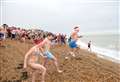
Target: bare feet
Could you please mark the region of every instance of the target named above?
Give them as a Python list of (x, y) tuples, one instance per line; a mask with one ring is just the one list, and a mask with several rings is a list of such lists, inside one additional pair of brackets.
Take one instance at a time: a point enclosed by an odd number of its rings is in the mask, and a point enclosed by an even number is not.
[(40, 82), (44, 82), (46, 81), (42, 81)]
[(72, 54), (73, 57), (75, 57), (75, 54)]
[(58, 70), (58, 73), (62, 73), (63, 71), (62, 70)]
[(66, 61), (68, 58), (69, 57), (65, 57)]
[(74, 57), (75, 57), (75, 54), (72, 52), (69, 53)]

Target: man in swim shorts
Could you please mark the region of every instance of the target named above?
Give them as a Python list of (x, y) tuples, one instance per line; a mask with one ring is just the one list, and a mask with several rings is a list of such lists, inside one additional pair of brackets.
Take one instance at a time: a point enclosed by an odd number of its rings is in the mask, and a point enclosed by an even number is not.
[(57, 60), (55, 56), (50, 52), (51, 45), (51, 41), (54, 37), (54, 35), (52, 33), (48, 33), (47, 37), (44, 39), (42, 43), (41, 43), (37, 45), (41, 45), (45, 48), (41, 48), (42, 52), (43, 52), (44, 56), (46, 56), (44, 64), (44, 66), (46, 66), (47, 60), (52, 60), (54, 63), (58, 72), (60, 73), (63, 72), (59, 69)]
[(76, 43), (78, 39), (79, 35), (78, 37), (79, 30), (80, 30), (78, 26), (74, 27), (74, 28), (70, 36), (69, 43), (69, 47), (71, 48), (72, 52), (69, 53), (74, 57), (75, 57), (74, 51), (75, 52), (77, 47), (78, 47)]

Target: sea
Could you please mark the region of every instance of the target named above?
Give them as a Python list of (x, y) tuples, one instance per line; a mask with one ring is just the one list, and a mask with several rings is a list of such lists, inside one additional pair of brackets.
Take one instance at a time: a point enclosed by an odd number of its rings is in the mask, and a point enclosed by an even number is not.
[(110, 60), (114, 61), (118, 63), (120, 63), (120, 34), (115, 33), (113, 34), (104, 34), (100, 33), (102, 34), (93, 34), (83, 35), (82, 39), (81, 37), (80, 40), (76, 43), (82, 47), (87, 49), (87, 45), (90, 40), (91, 42), (91, 48), (92, 52), (94, 52), (102, 55), (97, 55), (100, 57), (106, 58)]

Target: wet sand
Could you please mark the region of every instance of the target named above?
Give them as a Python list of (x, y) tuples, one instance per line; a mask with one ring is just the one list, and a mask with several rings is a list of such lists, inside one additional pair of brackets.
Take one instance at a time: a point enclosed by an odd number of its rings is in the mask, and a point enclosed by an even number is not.
[[(51, 50), (55, 55), (58, 59), (59, 64), (60, 62), (60, 67), (63, 71), (63, 73), (59, 74), (56, 70), (54, 65), (52, 61), (49, 61), (47, 65), (47, 71), (46, 78), (46, 82), (120, 82), (120, 64), (115, 63), (111, 61), (107, 60), (97, 57), (95, 53), (89, 53), (88, 51), (81, 49), (79, 49), (75, 52), (76, 56), (74, 59), (69, 53), (68, 54), (69, 50), (68, 46), (64, 45), (62, 46), (54, 46), (52, 50)], [(22, 43), (15, 41), (7, 40), (7, 44), (6, 42), (7, 47), (6, 48), (2, 47), (0, 47), (0, 82), (31, 82), (31, 74), (32, 73), (28, 72), (28, 77), (26, 80), (22, 80), (21, 76), (22, 76), (23, 69), (21, 69), (22, 63), (23, 65), (24, 56), (28, 49), (33, 46), (30, 42)], [(41, 78), (41, 73), (40, 73), (36, 75), (36, 82), (40, 82)], [(41, 58), (39, 63), (41, 63), (42, 64), (44, 60)], [(28, 71), (33, 71), (32, 69), (28, 68)], [(65, 59), (65, 56), (68, 56), (68, 59)]]

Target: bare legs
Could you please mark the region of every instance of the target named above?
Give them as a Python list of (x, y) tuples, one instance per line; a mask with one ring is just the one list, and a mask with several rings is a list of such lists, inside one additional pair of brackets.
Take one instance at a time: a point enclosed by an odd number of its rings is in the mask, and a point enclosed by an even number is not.
[[(61, 73), (62, 72), (59, 68), (57, 60), (54, 56), (53, 59), (52, 59), (58, 72)], [(45, 58), (44, 66), (46, 66), (47, 62), (48, 62), (48, 58)]]
[(91, 48), (87, 48), (89, 49), (87, 50), (91, 52)]
[(70, 54), (74, 57), (76, 57), (74, 52), (78, 51), (77, 50), (76, 48), (72, 49), (71, 48)]
[(36, 72), (35, 70), (32, 74), (32, 82), (35, 82), (35, 78)]
[(62, 72), (59, 68), (58, 63), (56, 58), (54, 56), (53, 61), (54, 63), (58, 72), (61, 73)]
[(30, 63), (30, 66), (34, 69), (35, 69), (37, 70), (33, 72), (32, 77), (32, 82), (35, 82), (35, 76), (37, 72), (38, 71), (42, 71), (42, 78), (41, 82), (45, 82), (45, 80), (46, 68), (43, 66), (39, 64), (34, 63)]

